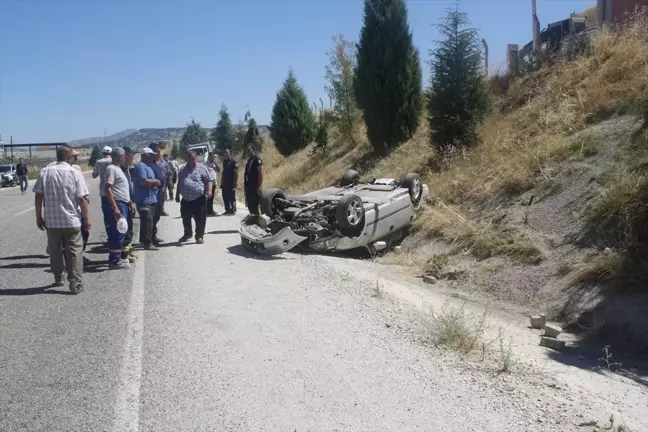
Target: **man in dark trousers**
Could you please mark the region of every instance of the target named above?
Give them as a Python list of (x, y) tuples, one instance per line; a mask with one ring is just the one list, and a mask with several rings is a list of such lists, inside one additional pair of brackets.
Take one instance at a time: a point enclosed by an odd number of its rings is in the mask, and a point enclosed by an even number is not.
[(157, 205), (157, 194), (158, 189), (161, 185), (150, 165), (155, 163), (155, 154), (150, 148), (146, 147), (141, 151), (141, 161), (135, 165), (134, 174), (132, 178), (133, 182), (134, 194), (135, 202), (140, 220), (140, 242), (145, 249), (150, 250), (156, 250), (153, 240), (153, 220)]
[(197, 244), (203, 244), (206, 221), (206, 213), (207, 201), (210, 197), (212, 193), (212, 186), (211, 177), (207, 167), (203, 164), (197, 162), (198, 157), (196, 153), (191, 150), (187, 152), (187, 163), (180, 169), (178, 177), (178, 182), (176, 190), (176, 202), (180, 203), (180, 209), (184, 230), (184, 234), (179, 240), (181, 243), (189, 240), (192, 236), (192, 218), (195, 222), (195, 238)]
[(27, 192), (28, 184), (28, 176), (29, 174), (27, 165), (24, 163), (24, 159), (20, 157), (19, 162), (16, 166), (16, 174), (19, 179), (20, 183), (21, 193), (24, 194)]
[(238, 162), (231, 157), (231, 153), (229, 149), (226, 149), (223, 155), (223, 167), (221, 181), (222, 196), (225, 209), (225, 215), (236, 215), (236, 190), (238, 178)]
[(256, 144), (250, 144), (247, 148), (247, 153), (249, 158), (246, 164), (244, 178), (244, 189), (246, 201), (246, 205), (251, 215), (258, 216), (260, 215), (260, 205), (264, 173), (262, 160), (257, 153)]
[(205, 163), (205, 167), (206, 166), (210, 175), (210, 180), (212, 185), (211, 194), (210, 198), (207, 201), (207, 216), (215, 216), (217, 215), (214, 209), (213, 202), (214, 204), (214, 196), (216, 188), (219, 169), (217, 162), (217, 155), (215, 152), (208, 156), (208, 159)]
[(125, 153), (124, 163), (120, 166), (129, 183), (129, 187), (130, 199), (131, 199), (127, 222), (128, 222), (128, 229), (122, 250), (122, 258), (132, 262), (136, 261), (137, 255), (132, 251), (133, 228), (133, 219), (135, 215), (136, 208), (134, 202), (135, 202), (132, 176), (131, 172), (135, 165), (134, 161), (135, 151), (131, 148), (125, 145), (124, 149)]
[(148, 164), (153, 171), (157, 180), (159, 180), (160, 184), (157, 189), (157, 204), (154, 209), (152, 231), (152, 241), (155, 246), (158, 246), (164, 241), (157, 235), (158, 231), (157, 227), (160, 217), (169, 215), (164, 210), (164, 203), (166, 199), (166, 194), (167, 180), (171, 173), (168, 163), (164, 162), (159, 152), (159, 147), (158, 143), (153, 143), (148, 146), (153, 151), (154, 155)]

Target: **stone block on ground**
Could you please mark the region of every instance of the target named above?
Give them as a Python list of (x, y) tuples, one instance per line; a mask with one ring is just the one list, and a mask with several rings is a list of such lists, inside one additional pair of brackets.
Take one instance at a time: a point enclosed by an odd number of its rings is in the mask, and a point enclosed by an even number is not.
[(537, 329), (541, 329), (545, 326), (546, 322), (546, 316), (542, 314), (540, 315), (535, 315), (530, 317), (530, 324), (532, 328)]
[(543, 328), (544, 328), (544, 336), (546, 336), (552, 338), (557, 338), (560, 333), (562, 332), (562, 328), (558, 326), (550, 324), (545, 324)]
[(540, 342), (540, 346), (541, 346), (553, 349), (559, 351), (563, 350), (565, 347), (565, 341), (562, 341), (552, 337), (542, 336), (541, 337)]

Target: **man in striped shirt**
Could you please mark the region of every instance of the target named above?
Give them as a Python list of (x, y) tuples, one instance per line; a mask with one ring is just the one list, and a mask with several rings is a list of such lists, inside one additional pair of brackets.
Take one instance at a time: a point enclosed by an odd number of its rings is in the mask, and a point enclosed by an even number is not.
[(206, 203), (212, 194), (212, 185), (211, 176), (206, 166), (197, 162), (197, 154), (191, 150), (187, 152), (187, 163), (180, 169), (176, 195), (176, 202), (180, 203), (180, 211), (184, 228), (184, 235), (180, 238), (179, 242), (187, 242), (192, 236), (192, 218), (195, 222), (195, 238), (197, 244), (203, 244), (206, 221)]
[[(35, 198), (36, 224), (38, 228), (47, 232), (51, 269), (54, 275), (54, 286), (62, 286), (64, 266), (67, 266), (67, 272), (70, 292), (77, 294), (83, 290), (83, 241), (81, 231), (82, 226), (88, 231), (91, 226), (88, 209), (88, 188), (81, 172), (71, 167), (72, 149), (67, 146), (60, 146), (57, 150), (57, 163), (46, 167), (41, 171), (39, 177), (34, 186)], [(64, 253), (67, 258), (65, 264), (63, 257)], [(61, 243), (65, 249), (61, 250)]]

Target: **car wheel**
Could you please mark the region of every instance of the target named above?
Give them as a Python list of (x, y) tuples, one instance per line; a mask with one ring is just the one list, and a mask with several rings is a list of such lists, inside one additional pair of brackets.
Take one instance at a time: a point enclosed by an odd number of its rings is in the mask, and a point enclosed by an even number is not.
[(406, 175), (404, 182), (404, 187), (408, 189), (411, 200), (413, 205), (416, 206), (420, 203), (423, 193), (423, 185), (419, 175), (415, 173), (410, 173)]
[(261, 210), (262, 214), (266, 215), (270, 217), (276, 216), (279, 212), (276, 203), (277, 199), (285, 199), (285, 194), (279, 189), (274, 188), (263, 191), (260, 203)]
[(340, 182), (340, 186), (343, 187), (350, 185), (356, 184), (360, 179), (360, 175), (357, 171), (350, 169), (344, 174), (344, 175)]
[(339, 201), (336, 208), (336, 217), (341, 229), (346, 230), (354, 230), (360, 227), (364, 224), (365, 209), (361, 198), (355, 194), (345, 194)]

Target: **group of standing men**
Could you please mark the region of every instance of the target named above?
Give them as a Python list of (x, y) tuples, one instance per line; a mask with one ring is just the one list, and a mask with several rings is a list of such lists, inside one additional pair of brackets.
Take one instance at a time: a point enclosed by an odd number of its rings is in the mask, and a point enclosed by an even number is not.
[[(103, 148), (103, 157), (93, 167), (92, 177), (100, 179), (99, 186), (104, 223), (108, 237), (109, 257), (109, 269), (127, 269), (138, 257), (132, 250), (133, 230), (133, 219), (137, 211), (140, 219), (139, 240), (145, 250), (155, 250), (163, 241), (158, 235), (157, 225), (161, 216), (167, 216), (163, 203), (175, 193), (175, 201), (179, 203), (184, 232), (178, 242), (185, 242), (194, 237), (197, 244), (203, 244), (207, 214), (215, 215), (213, 201), (219, 172), (218, 155), (212, 154), (205, 163), (199, 163), (197, 154), (191, 150), (187, 152), (185, 165), (180, 167), (175, 159), (160, 155), (160, 144), (154, 143), (141, 150), (141, 160), (135, 164), (135, 150), (128, 148)], [(74, 293), (83, 291), (83, 252), (87, 244), (91, 225), (89, 218), (89, 192), (81, 170), (76, 163), (78, 153), (68, 146), (62, 146), (57, 149), (57, 161), (42, 169), (34, 188), (37, 227), (48, 233), (48, 251), (56, 286), (62, 286), (63, 273), (67, 269), (70, 290)], [(247, 206), (251, 214), (258, 215), (263, 177), (263, 164), (252, 145), (247, 150), (249, 157), (245, 170), (244, 185)], [(238, 164), (231, 156), (229, 150), (225, 150), (223, 156), (221, 188), (225, 209), (224, 215), (236, 215), (236, 189), (238, 178)]]

